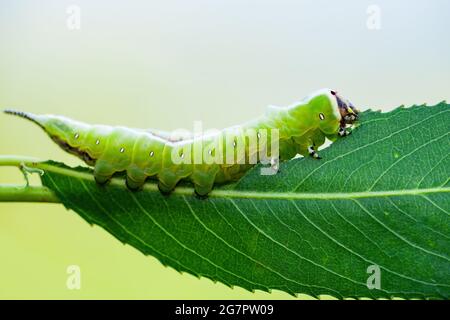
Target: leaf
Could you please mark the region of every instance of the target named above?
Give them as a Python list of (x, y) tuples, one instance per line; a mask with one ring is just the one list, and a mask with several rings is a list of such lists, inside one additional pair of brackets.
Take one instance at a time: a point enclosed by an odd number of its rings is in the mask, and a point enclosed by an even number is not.
[[(40, 166), (44, 169), (43, 184), (53, 190), (66, 207), (72, 209), (90, 223), (101, 226), (121, 241), (159, 259), (163, 264), (184, 272), (252, 290), (281, 290), (291, 294), (304, 293), (314, 296), (326, 294), (340, 298), (357, 297), (450, 298), (450, 288), (449, 150), (450, 114), (449, 105), (442, 103), (432, 107), (420, 106), (400, 108), (388, 113), (367, 111), (362, 114), (361, 124), (351, 136), (339, 140), (321, 152), (322, 160), (300, 158), (284, 163), (276, 176), (260, 176), (260, 167), (255, 167), (235, 185), (216, 188), (205, 201), (194, 197), (191, 187), (182, 186), (169, 196), (160, 195), (154, 183), (147, 183), (143, 191), (133, 192), (126, 189), (123, 178), (116, 178), (107, 186), (98, 186), (94, 181), (90, 170), (49, 163)], [(380, 272), (380, 288), (368, 289), (367, 281), (378, 265)]]

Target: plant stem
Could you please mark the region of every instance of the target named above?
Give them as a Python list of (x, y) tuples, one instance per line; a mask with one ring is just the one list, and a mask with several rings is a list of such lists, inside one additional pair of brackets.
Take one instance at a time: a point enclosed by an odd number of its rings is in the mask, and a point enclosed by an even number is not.
[(27, 187), (23, 185), (0, 185), (0, 202), (38, 202), (59, 203), (60, 201), (53, 192), (49, 189), (45, 187), (41, 186), (29, 186)]
[[(0, 185), (0, 202), (37, 202), (60, 203), (60, 201), (52, 191), (46, 187), (42, 186), (27, 186), (23, 185)], [(40, 161), (38, 159), (24, 156), (11, 156), (0, 156), (0, 166), (11, 166), (20, 168), (23, 164), (30, 167), (36, 167)]]
[(39, 159), (30, 157), (13, 155), (0, 155), (0, 166), (11, 166), (20, 167), (21, 164), (24, 164), (31, 165), (31, 163), (42, 162)]

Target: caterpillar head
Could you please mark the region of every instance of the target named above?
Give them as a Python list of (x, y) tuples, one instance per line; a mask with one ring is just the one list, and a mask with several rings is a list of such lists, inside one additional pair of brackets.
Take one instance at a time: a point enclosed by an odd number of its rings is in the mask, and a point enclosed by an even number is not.
[(331, 94), (335, 97), (340, 115), (341, 117), (341, 123), (344, 124), (352, 124), (356, 121), (357, 121), (359, 116), (359, 112), (349, 100), (344, 98), (339, 95), (338, 95), (336, 91), (331, 90)]

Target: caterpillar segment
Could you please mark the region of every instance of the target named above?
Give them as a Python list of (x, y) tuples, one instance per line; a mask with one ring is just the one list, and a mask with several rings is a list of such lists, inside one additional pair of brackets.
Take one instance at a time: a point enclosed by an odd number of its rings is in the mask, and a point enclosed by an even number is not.
[[(170, 193), (182, 179), (192, 181), (197, 195), (204, 196), (211, 191), (214, 185), (237, 180), (256, 163), (263, 162), (276, 167), (280, 161), (288, 160), (299, 154), (319, 159), (318, 148), (328, 139), (333, 141), (350, 133), (347, 128), (357, 120), (359, 111), (348, 101), (332, 90), (322, 89), (307, 97), (302, 101), (287, 107), (276, 107), (270, 106), (262, 117), (244, 124), (201, 136), (172, 137), (171, 133), (158, 130), (143, 130), (101, 125), (90, 125), (60, 116), (50, 115), (40, 115), (5, 109), (6, 113), (20, 116), (36, 123), (64, 150), (79, 157), (90, 166), (94, 167), (94, 177), (99, 184), (105, 183), (117, 172), (126, 171), (126, 185), (131, 189), (135, 190), (142, 187), (147, 178), (157, 179), (160, 192)], [(273, 142), (278, 144), (274, 154)]]

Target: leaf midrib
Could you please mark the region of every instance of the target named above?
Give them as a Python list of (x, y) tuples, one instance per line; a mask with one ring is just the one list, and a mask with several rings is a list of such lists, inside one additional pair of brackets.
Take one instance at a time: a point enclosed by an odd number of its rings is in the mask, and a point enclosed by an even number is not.
[[(277, 192), (251, 191), (231, 189), (223, 190), (217, 189), (212, 191), (208, 196), (210, 198), (235, 198), (256, 199), (289, 200), (339, 200), (369, 198), (378, 198), (398, 196), (413, 196), (437, 193), (446, 193), (450, 192), (450, 187), (445, 187), (444, 186), (431, 188), (395, 190), (375, 191), (366, 191), (339, 193), (308, 193), (286, 192)], [(59, 167), (46, 163), (39, 162), (37, 163), (29, 163), (28, 166), (33, 166), (47, 171), (72, 177), (84, 180), (94, 181), (93, 175), (89, 172), (82, 172), (78, 171), (74, 168), (70, 169)], [(179, 186), (170, 194), (177, 196), (194, 195), (194, 190), (190, 187)], [(145, 191), (161, 193), (155, 183), (146, 183), (143, 188)], [(124, 180), (119, 178), (113, 178), (110, 182), (111, 185), (126, 188)]]

